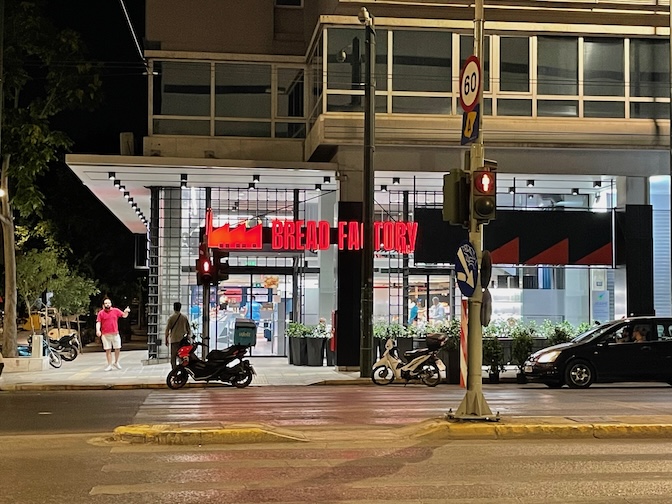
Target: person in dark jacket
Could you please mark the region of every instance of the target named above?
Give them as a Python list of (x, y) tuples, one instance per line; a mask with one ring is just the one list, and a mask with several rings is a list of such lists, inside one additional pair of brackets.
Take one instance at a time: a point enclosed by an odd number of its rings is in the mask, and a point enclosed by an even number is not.
[(180, 342), (184, 336), (188, 336), (191, 335), (191, 331), (188, 318), (180, 312), (182, 306), (180, 302), (174, 302), (174, 312), (169, 318), (166, 325), (165, 336), (165, 342), (166, 346), (170, 346), (170, 360), (173, 370), (177, 365), (177, 354)]

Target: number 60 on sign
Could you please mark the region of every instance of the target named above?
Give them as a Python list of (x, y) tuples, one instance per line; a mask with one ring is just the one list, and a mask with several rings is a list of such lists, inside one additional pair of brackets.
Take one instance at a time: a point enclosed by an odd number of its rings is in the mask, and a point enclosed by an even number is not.
[(459, 98), (462, 109), (466, 112), (472, 111), (478, 102), (480, 93), (481, 81), (481, 69), (479, 60), (475, 55), (471, 55), (465, 62), (460, 74), (460, 93)]

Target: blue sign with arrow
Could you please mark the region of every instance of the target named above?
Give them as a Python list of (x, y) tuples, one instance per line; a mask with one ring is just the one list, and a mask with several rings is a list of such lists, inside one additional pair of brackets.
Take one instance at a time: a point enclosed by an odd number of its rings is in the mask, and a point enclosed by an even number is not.
[(459, 289), (465, 297), (472, 297), (477, 286), (478, 274), (478, 263), (476, 251), (472, 244), (464, 240), (458, 249), (455, 264), (456, 277)]

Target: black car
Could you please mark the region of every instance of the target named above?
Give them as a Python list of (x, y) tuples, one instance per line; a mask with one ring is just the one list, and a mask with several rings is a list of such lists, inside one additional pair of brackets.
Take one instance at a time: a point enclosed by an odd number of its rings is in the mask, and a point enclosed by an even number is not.
[(595, 382), (644, 381), (662, 381), (672, 384), (672, 317), (634, 317), (601, 324), (576, 337), (572, 341), (543, 349), (531, 355), (525, 363), (523, 371), (528, 379), (541, 382), (552, 388), (557, 388), (566, 384), (571, 388), (586, 388)]

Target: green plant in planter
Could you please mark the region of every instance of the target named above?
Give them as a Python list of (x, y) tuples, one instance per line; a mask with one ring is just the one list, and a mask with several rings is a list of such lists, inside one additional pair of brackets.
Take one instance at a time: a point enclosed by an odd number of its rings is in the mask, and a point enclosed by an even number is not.
[(286, 331), (286, 335), (291, 338), (304, 338), (311, 332), (311, 328), (300, 322), (290, 322), (287, 326)]
[(388, 324), (385, 322), (375, 322), (373, 325), (373, 337), (377, 339), (387, 339), (388, 335), (387, 334), (387, 328)]
[(569, 322), (564, 321), (555, 325), (551, 332), (548, 336), (549, 344), (554, 345), (567, 342), (571, 340), (574, 336), (574, 329)]
[(523, 369), (524, 363), (532, 352), (534, 341), (534, 329), (532, 325), (521, 324), (516, 325), (511, 331), (512, 343), (512, 356), (515, 363), (519, 369), (519, 373), (522, 373)]
[(505, 363), (504, 362), (504, 356), (503, 347), (498, 338), (496, 336), (492, 337), (483, 337), (483, 357), (484, 363), (488, 368), (489, 375), (497, 375), (504, 370)]
[(394, 322), (396, 323), (391, 323), (387, 325), (387, 336), (395, 339), (411, 337), (408, 332), (406, 327), (401, 324)]
[(445, 348), (450, 351), (458, 349), (460, 344), (460, 321), (456, 319), (449, 319), (437, 323), (433, 323), (427, 326), (427, 334), (438, 333), (446, 335), (448, 339)]
[(595, 327), (595, 325), (587, 322), (582, 322), (577, 326), (573, 332), (574, 336), (576, 336), (585, 332), (589, 330), (590, 329)]
[(326, 323), (320, 321), (316, 326), (312, 327), (308, 327), (309, 332), (306, 335), (306, 337), (321, 338), (327, 339), (331, 337), (331, 335), (327, 328)]

